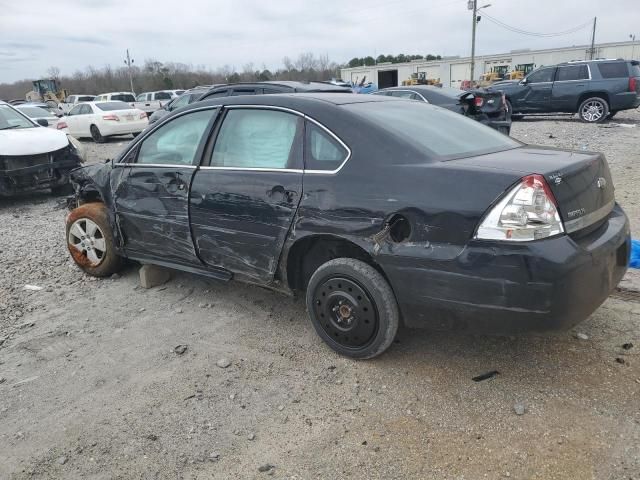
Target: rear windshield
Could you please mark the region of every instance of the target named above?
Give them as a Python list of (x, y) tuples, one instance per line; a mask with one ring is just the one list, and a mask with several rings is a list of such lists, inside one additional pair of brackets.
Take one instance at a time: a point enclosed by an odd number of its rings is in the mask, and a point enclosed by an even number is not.
[(454, 112), (421, 102), (394, 101), (346, 104), (344, 107), (362, 118), (367, 120), (420, 149), (439, 160), (445, 160), (501, 151), (520, 147), (520, 143), (476, 121)]
[(115, 101), (117, 102), (112, 102), (96, 103), (95, 106), (101, 110), (105, 111), (124, 110), (133, 109), (129, 104), (122, 102)]
[(458, 98), (464, 94), (468, 93), (467, 92), (462, 90), (449, 87), (440, 87), (442, 88), (437, 88), (437, 91), (451, 98)]
[(115, 95), (111, 95), (111, 100), (115, 100), (125, 102), (135, 102), (135, 98), (133, 95), (129, 94), (113, 94)]
[(603, 78), (617, 78), (628, 77), (629, 75), (627, 64), (626, 62), (614, 62), (610, 63), (598, 63), (598, 67), (601, 74)]
[(92, 96), (81, 96), (77, 98), (77, 102), (87, 102), (91, 101), (96, 97)]

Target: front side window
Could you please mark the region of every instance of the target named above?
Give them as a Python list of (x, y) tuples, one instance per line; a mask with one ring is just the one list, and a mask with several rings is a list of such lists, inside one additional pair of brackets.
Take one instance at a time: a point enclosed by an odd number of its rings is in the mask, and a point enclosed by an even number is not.
[(535, 83), (552, 82), (555, 70), (555, 68), (542, 68), (535, 71), (530, 74), (530, 75), (526, 77), (528, 83)]
[(234, 89), (232, 94), (233, 96), (250, 95), (255, 95), (256, 93), (255, 89)]
[(189, 95), (184, 95), (171, 102), (169, 109), (169, 111), (172, 111), (188, 104), (189, 102)]
[(295, 147), (301, 145), (296, 140), (301, 127), (301, 118), (293, 114), (271, 110), (243, 109), (233, 109), (228, 112), (220, 129), (214, 148), (210, 166), (219, 167), (283, 169), (300, 167), (300, 150)]
[(212, 118), (217, 111), (212, 109), (185, 114), (176, 118), (158, 129), (141, 143), (136, 163), (143, 164), (190, 165), (195, 164), (197, 150)]
[(306, 126), (305, 155), (305, 169), (310, 170), (319, 170), (332, 171), (337, 169), (347, 158), (348, 152), (336, 139), (323, 129), (308, 121)]
[(140, 102), (145, 101), (146, 94), (141, 94), (137, 96), (136, 101)]
[(399, 98), (413, 99), (414, 100), (419, 98), (413, 92), (409, 91), (391, 91), (391, 96)]
[(564, 66), (558, 67), (558, 72), (557, 76), (556, 81), (581, 80), (589, 78), (589, 74), (587, 65), (576, 65)]
[(204, 100), (217, 97), (223, 97), (227, 96), (229, 91), (227, 90), (220, 90), (222, 91), (217, 91), (207, 95), (206, 98), (202, 99)]

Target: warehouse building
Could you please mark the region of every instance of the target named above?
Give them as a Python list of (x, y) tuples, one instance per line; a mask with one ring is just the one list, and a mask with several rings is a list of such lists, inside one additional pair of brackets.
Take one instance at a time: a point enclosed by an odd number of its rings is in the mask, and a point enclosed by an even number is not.
[[(445, 57), (436, 61), (417, 60), (399, 64), (383, 63), (372, 66), (367, 66), (341, 69), (342, 80), (358, 83), (365, 77), (367, 82), (372, 81), (380, 88), (384, 88), (401, 85), (403, 80), (409, 79), (413, 73), (425, 72), (426, 79), (438, 79), (443, 86), (460, 87), (463, 80), (470, 80), (470, 57), (463, 58), (457, 57)], [(493, 71), (499, 71), (503, 72), (521, 69), (527, 72), (544, 65), (550, 65), (573, 60), (584, 60), (590, 57), (591, 45), (586, 45), (540, 50), (513, 50), (508, 53), (489, 55), (475, 56), (475, 65), (474, 80), (478, 80), (481, 74)], [(594, 46), (594, 58), (615, 58), (638, 59), (640, 55), (640, 43), (636, 42), (599, 43)]]

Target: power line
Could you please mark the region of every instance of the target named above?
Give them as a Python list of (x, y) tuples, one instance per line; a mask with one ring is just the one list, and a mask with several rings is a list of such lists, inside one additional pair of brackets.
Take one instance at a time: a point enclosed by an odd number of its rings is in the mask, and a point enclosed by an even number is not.
[(545, 37), (552, 37), (566, 35), (576, 32), (592, 24), (591, 20), (565, 31), (552, 33), (545, 33), (533, 32), (518, 28), (507, 24), (491, 16), (484, 12), (482, 17), (486, 17), (490, 21), (495, 24), (515, 33), (517, 33), (530, 36), (547, 38)]

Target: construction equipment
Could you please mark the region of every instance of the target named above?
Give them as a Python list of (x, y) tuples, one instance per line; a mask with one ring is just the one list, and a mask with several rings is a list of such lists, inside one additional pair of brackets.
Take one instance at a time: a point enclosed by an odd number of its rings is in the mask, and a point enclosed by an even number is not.
[(481, 75), (478, 83), (478, 87), (485, 87), (489, 86), (493, 83), (504, 79), (508, 69), (508, 66), (504, 65), (492, 67), (490, 71)]
[(410, 79), (402, 81), (402, 86), (423, 85), (430, 85), (437, 86), (441, 85), (440, 83), (440, 79), (430, 79), (426, 78), (426, 72), (415, 72), (417, 73), (412, 73)]
[(64, 101), (68, 94), (65, 89), (59, 89), (57, 81), (54, 79), (44, 79), (31, 82), (34, 89), (26, 94), (26, 100), (32, 102), (43, 102), (53, 108), (57, 108), (58, 104)]
[(532, 71), (534, 67), (534, 64), (518, 64), (512, 71), (508, 72), (505, 76), (505, 80), (519, 80), (523, 79), (526, 75)]

